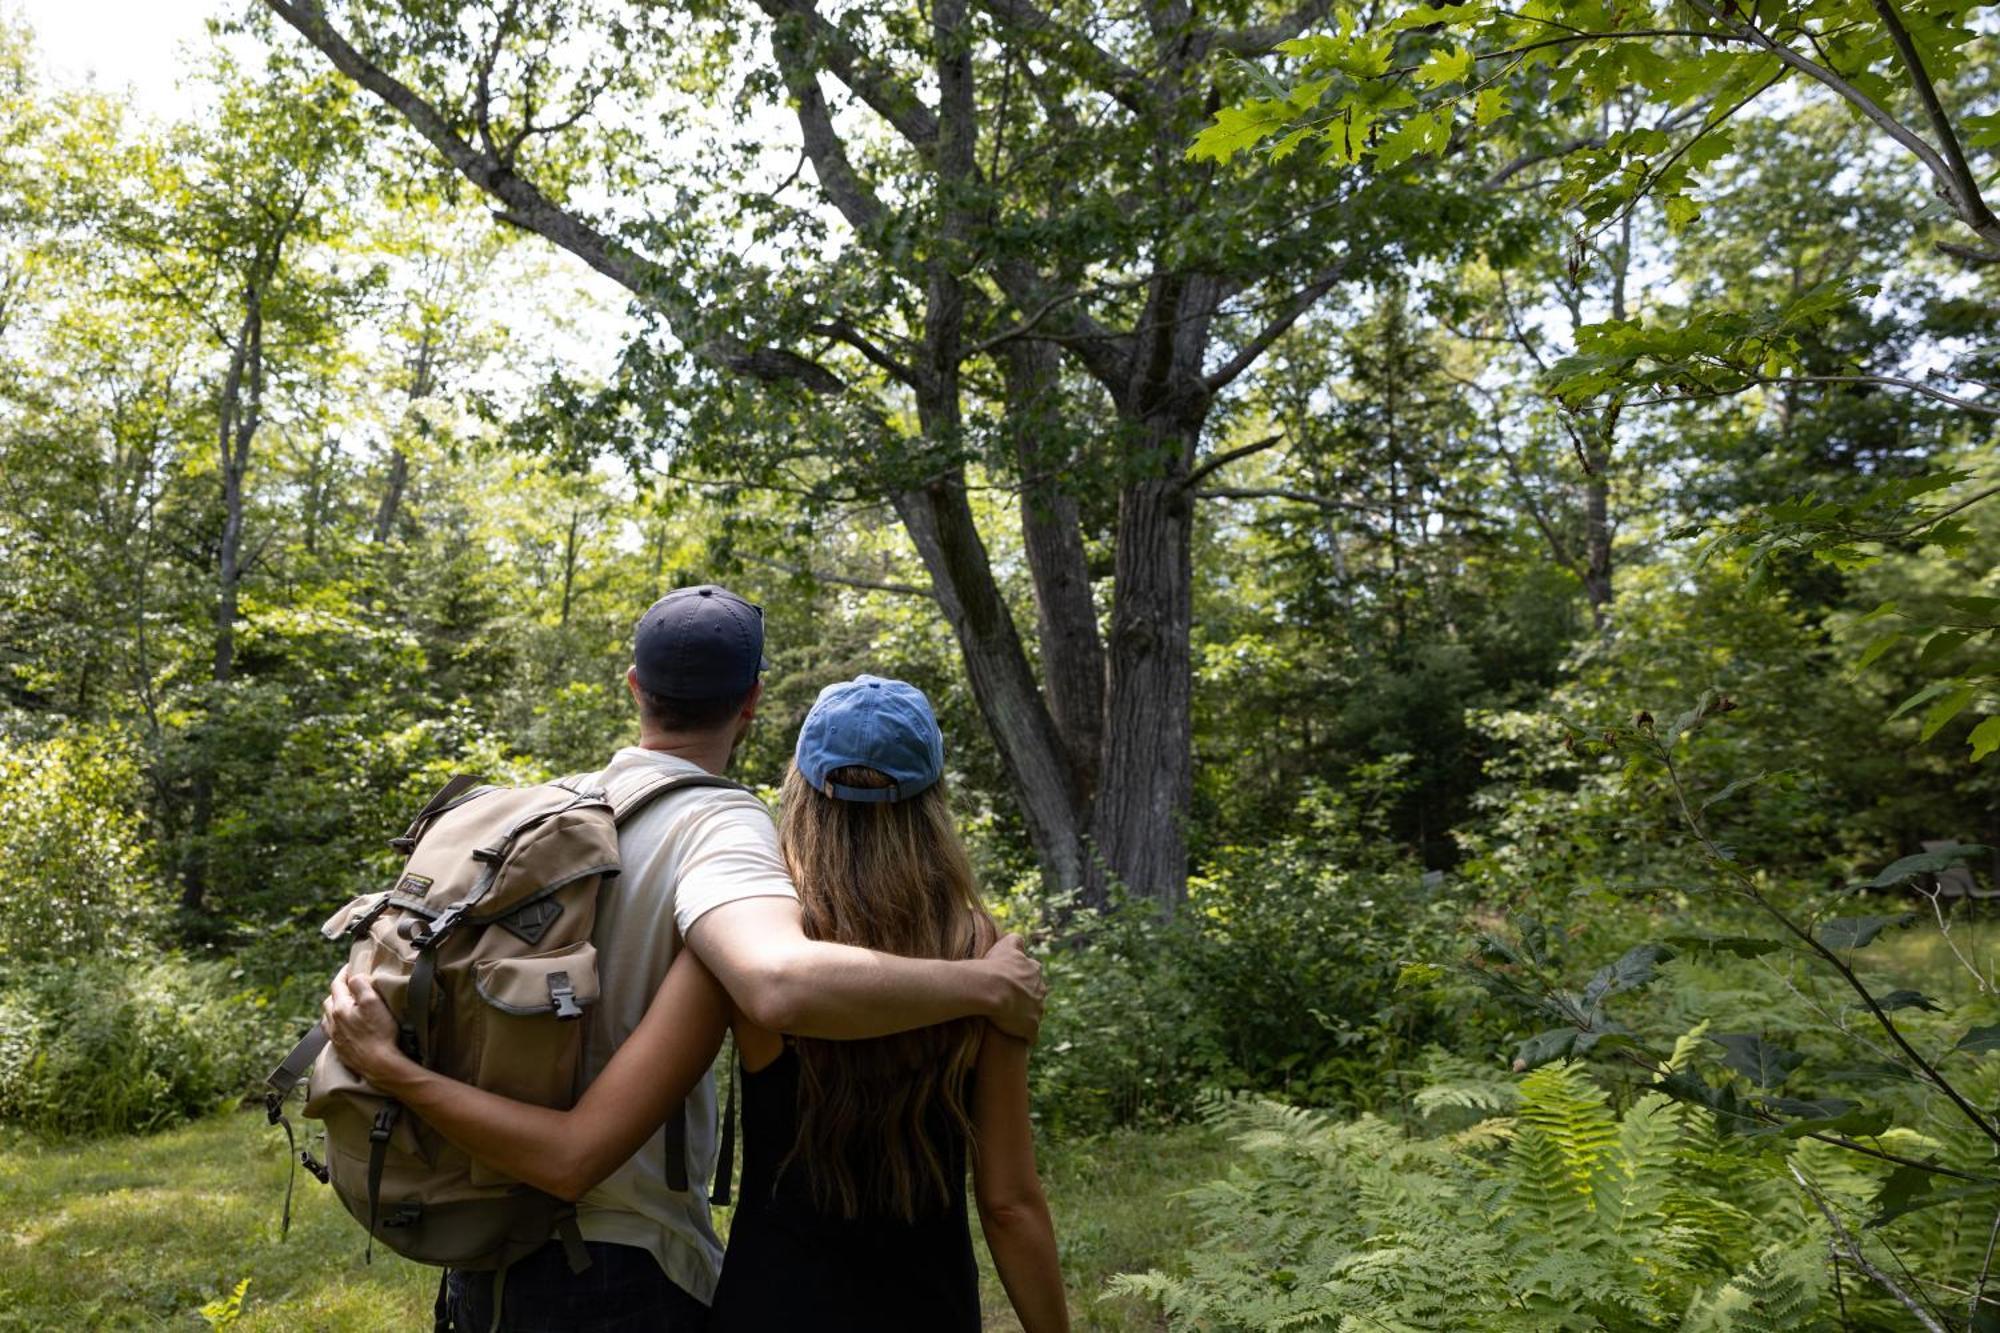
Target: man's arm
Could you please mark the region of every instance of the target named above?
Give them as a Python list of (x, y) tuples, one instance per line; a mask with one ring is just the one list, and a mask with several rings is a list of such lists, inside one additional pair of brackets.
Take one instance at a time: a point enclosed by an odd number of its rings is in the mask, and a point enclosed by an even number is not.
[(797, 901), (781, 897), (754, 897), (724, 903), (702, 914), (687, 930), (687, 944), (722, 984), (739, 1010), (760, 1026), (800, 1036), (842, 1039), (875, 1037), (967, 1017), (984, 1017), (1009, 1034), (1032, 1042), (1039, 1028), (1046, 991), (1039, 963), (1028, 957), (1018, 936), (1005, 936), (981, 959), (958, 961), (907, 958), (805, 937)]

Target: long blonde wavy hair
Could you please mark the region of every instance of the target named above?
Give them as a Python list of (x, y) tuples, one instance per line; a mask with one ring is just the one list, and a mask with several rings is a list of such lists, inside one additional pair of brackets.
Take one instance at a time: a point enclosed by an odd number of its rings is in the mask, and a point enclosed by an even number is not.
[[(931, 1121), (937, 1108), (971, 1142), (966, 1093), (984, 1022), (964, 1020), (875, 1039), (847, 1041), (796, 1039), (799, 1064), (799, 1136), (787, 1161), (802, 1160), (819, 1206), (842, 1217), (882, 1212), (912, 1221), (928, 1206), (948, 1206), (957, 1187), (943, 1145), (935, 1141)], [(904, 801), (872, 803), (835, 800), (812, 788), (793, 765), (784, 782), (779, 829), (784, 859), (798, 889), (807, 936), (912, 957), (959, 959), (975, 957), (993, 937), (994, 927), (982, 904), (942, 781)], [(849, 767), (828, 774), (831, 782), (858, 787), (887, 787), (889, 779), (873, 769)]]

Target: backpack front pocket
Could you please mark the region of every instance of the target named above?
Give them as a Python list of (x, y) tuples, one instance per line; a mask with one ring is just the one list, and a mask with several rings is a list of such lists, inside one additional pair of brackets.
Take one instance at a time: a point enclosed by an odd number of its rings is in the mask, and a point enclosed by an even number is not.
[[(548, 954), (479, 960), (473, 964), (472, 976), (482, 1030), (476, 1039), (477, 1067), (470, 1081), (486, 1091), (539, 1105), (567, 1108), (574, 1100), (587, 1011), (599, 998), (596, 949), (587, 941)], [(494, 1183), (507, 1178), (476, 1162), (472, 1170), (475, 1183)]]

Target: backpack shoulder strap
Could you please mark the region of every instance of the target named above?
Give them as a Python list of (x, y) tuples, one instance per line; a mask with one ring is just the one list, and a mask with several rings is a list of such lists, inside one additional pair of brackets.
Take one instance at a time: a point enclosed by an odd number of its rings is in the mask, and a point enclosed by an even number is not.
[(650, 778), (613, 805), (614, 822), (621, 826), (656, 800), (672, 791), (697, 788), (731, 789), (746, 792), (751, 790), (745, 785), (714, 774), (698, 773), (666, 775)]

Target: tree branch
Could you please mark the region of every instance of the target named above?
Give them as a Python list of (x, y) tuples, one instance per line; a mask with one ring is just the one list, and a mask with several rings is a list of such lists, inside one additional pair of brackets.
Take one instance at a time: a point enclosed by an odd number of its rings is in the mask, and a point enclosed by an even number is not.
[(886, 210), (875, 190), (855, 171), (845, 145), (836, 132), (815, 69), (808, 63), (801, 37), (802, 21), (789, 15), (774, 23), (773, 50), (782, 75), (793, 100), (805, 152), (811, 161), (823, 193), (861, 237), (875, 249), (885, 230)]
[(1096, 75), (1107, 85), (1104, 91), (1129, 110), (1141, 114), (1147, 113), (1148, 89), (1144, 75), (1080, 31), (1059, 26), (1051, 15), (1028, 0), (980, 0), (982, 6), (996, 19), (1047, 49), (1070, 57), (1068, 62), (1082, 66), (1079, 72)]
[[(1958, 183), (1951, 170), (1935, 148), (1838, 73), (1765, 34), (1756, 24), (1724, 16), (1709, 0), (1688, 0), (1691, 8), (1775, 56), (1782, 63), (1834, 92), (1918, 158), (1946, 189), (1955, 206), (1959, 203), (1957, 196)], [(1979, 231), (1970, 214), (1961, 208), (1960, 217)]]
[[(500, 203), (499, 218), (535, 233), (566, 250), (662, 312), (679, 333), (696, 334), (701, 322), (697, 305), (664, 265), (631, 249), (552, 202), (532, 183), (516, 174), (490, 150), (482, 151), (467, 141), (432, 103), (356, 49), (328, 20), (321, 0), (265, 0), (266, 6), (324, 54), (337, 69), (400, 114), (458, 173)], [(819, 394), (838, 394), (846, 387), (840, 378), (811, 360), (785, 349), (759, 346), (735, 335), (723, 334), (686, 340), (699, 355), (732, 372), (767, 381), (794, 381)]]
[(1266, 54), (1282, 42), (1298, 36), (1308, 27), (1320, 22), (1333, 8), (1331, 0), (1308, 0), (1289, 15), (1273, 23), (1214, 33), (1209, 40), (1210, 49), (1224, 51), (1241, 56), (1256, 56)]
[(1871, 0), (1904, 63), (1945, 159), (1961, 217), (1978, 234), (1989, 241), (2000, 240), (2000, 222), (1985, 203), (1978, 181), (1964, 155), (1961, 144), (1920, 55), (1891, 0)]
[(1946, 1333), (1943, 1328), (1930, 1313), (1888, 1275), (1867, 1259), (1847, 1228), (1813, 1185), (1808, 1182), (1795, 1163), (1787, 1161), (1788, 1170), (1828, 1222), (1834, 1234), (1829, 1244), (1836, 1258), (1844, 1258), (1857, 1270), (1881, 1287), (1908, 1310), (1929, 1333)]
[(920, 151), (928, 153), (938, 136), (937, 118), (910, 86), (873, 66), (865, 55), (840, 28), (818, 13), (813, 0), (758, 0), (759, 7), (776, 22), (791, 14), (804, 25), (808, 51), (820, 68), (833, 75)]
[(1287, 437), (1285, 432), (1282, 430), (1256, 441), (1212, 456), (1192, 469), (1182, 484), (1191, 489), (1205, 478), (1230, 463), (1266, 450), (1284, 441)]
[(854, 576), (831, 573), (771, 558), (755, 555), (743, 555), (751, 562), (794, 575), (808, 577), (817, 582), (901, 595), (919, 597), (936, 601), (938, 596), (933, 588), (885, 580), (875, 580)]
[(868, 360), (904, 384), (915, 386), (918, 381), (918, 372), (875, 342), (845, 318), (817, 322), (809, 326), (812, 332), (838, 340), (856, 349)]
[(1319, 274), (1281, 306), (1277, 315), (1231, 358), (1215, 371), (1203, 377), (1204, 386), (1212, 393), (1225, 387), (1255, 363), (1272, 344), (1288, 330), (1338, 283), (1347, 270), (1348, 262), (1342, 260)]

